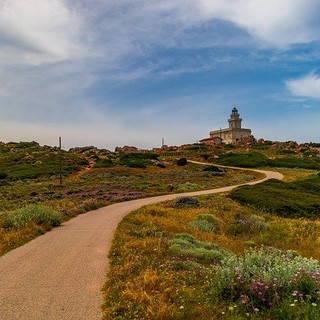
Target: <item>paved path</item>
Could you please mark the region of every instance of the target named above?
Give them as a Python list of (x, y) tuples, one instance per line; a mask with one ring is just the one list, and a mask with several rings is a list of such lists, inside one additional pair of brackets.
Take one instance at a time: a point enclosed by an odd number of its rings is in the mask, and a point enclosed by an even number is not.
[[(115, 204), (83, 214), (65, 223), (61, 226), (10, 252), (0, 258), (0, 319), (40, 320), (79, 320), (83, 319), (88, 320), (102, 319), (101, 308), (102, 298), (101, 289), (108, 266), (107, 254), (110, 248), (114, 230), (125, 215), (141, 206), (174, 198), (183, 194), (171, 194), (168, 195), (136, 200)], [(193, 192), (183, 195), (196, 195), (226, 192), (237, 186), (231, 186), (212, 190)], [(282, 175), (276, 172), (258, 171), (266, 174), (265, 179), (245, 184), (255, 184), (271, 178), (282, 179)]]

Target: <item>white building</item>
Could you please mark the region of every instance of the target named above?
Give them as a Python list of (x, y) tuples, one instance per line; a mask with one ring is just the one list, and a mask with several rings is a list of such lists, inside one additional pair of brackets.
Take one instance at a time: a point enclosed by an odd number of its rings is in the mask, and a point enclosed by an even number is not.
[(229, 124), (229, 128), (222, 129), (211, 131), (209, 135), (213, 139), (217, 137), (220, 137), (223, 143), (228, 144), (235, 144), (240, 141), (245, 140), (252, 137), (251, 133), (251, 129), (247, 129), (241, 128), (241, 125), (242, 119), (241, 119), (237, 109), (234, 107), (231, 112), (230, 117), (228, 120)]

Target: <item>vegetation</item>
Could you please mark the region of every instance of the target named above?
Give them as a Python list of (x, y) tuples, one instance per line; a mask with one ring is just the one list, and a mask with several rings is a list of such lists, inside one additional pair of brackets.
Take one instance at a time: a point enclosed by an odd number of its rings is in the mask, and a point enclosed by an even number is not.
[(181, 158), (177, 160), (177, 165), (179, 166), (183, 166), (187, 165), (188, 162), (186, 158)]
[(0, 230), (0, 252), (4, 253), (12, 249), (17, 247), (39, 235), (40, 235), (53, 228), (60, 225), (62, 221), (62, 215), (58, 212), (47, 206), (35, 204), (24, 207), (3, 213), (0, 216), (0, 222), (2, 227)]
[(23, 228), (27, 226), (38, 225), (42, 225), (48, 228), (54, 227), (60, 225), (62, 219), (61, 214), (52, 209), (42, 205), (29, 205), (29, 206), (14, 210), (7, 213), (5, 218), (3, 222), (3, 227), (8, 230), (15, 229), (19, 229)]
[[(35, 142), (0, 144), (0, 255), (20, 245), (77, 214), (115, 202), (168, 193), (168, 184), (173, 183), (175, 192), (209, 189), (258, 179), (262, 175), (243, 170), (221, 169), (215, 164), (249, 167), (278, 167), (286, 176), (285, 182), (268, 181), (260, 185), (241, 187), (231, 193), (229, 198), (220, 196), (182, 197), (166, 203), (144, 207), (128, 215), (120, 224), (115, 236), (109, 258), (111, 266), (105, 289), (105, 299), (104, 310), (106, 319), (293, 319), (316, 319), (320, 311), (320, 272), (319, 260), (320, 229), (319, 212), (320, 176), (312, 170), (320, 170), (319, 152), (315, 149), (318, 145), (299, 146), (291, 141), (283, 144), (266, 141), (244, 149), (236, 146), (221, 146), (211, 149), (197, 144), (178, 152), (159, 156), (150, 152), (132, 153), (114, 153), (92, 147), (79, 148), (72, 151), (62, 151), (62, 163), (63, 185), (59, 185), (60, 154), (58, 148), (42, 147)], [(192, 163), (186, 159), (204, 159), (214, 164), (204, 167)]]
[[(320, 311), (320, 264), (316, 259), (320, 259), (319, 242), (320, 221), (310, 221), (304, 218), (294, 219), (270, 214), (238, 203), (230, 199), (214, 195), (199, 197), (200, 206), (181, 208), (175, 208), (171, 202), (144, 207), (130, 214), (120, 223), (115, 235), (109, 257), (111, 266), (105, 286), (104, 313), (106, 319), (276, 319), (296, 320), (305, 319), (316, 319)], [(241, 224), (241, 232), (234, 232), (235, 228), (229, 227), (235, 223)], [(197, 223), (204, 220), (207, 224)]]
[(174, 192), (179, 192), (209, 189), (226, 185), (241, 183), (261, 177), (261, 175), (250, 172), (241, 172), (233, 170), (227, 170), (223, 176), (213, 176), (214, 172), (202, 172), (203, 167), (190, 163), (186, 166), (177, 166), (175, 157), (164, 159), (152, 153), (135, 153), (131, 154), (113, 153), (91, 147), (86, 147), (62, 152), (62, 162), (63, 184), (59, 186), (59, 149), (54, 147), (42, 147), (33, 142), (22, 142), (0, 145), (0, 255), (46, 231), (49, 228), (35, 224), (30, 224), (18, 229), (7, 229), (3, 228), (4, 219), (8, 212), (35, 204), (44, 205), (60, 213), (63, 222), (78, 214), (116, 202), (169, 193), (168, 185), (174, 182)]
[(291, 182), (284, 182), (276, 180), (270, 180), (255, 186), (243, 186), (233, 190), (230, 194), (230, 198), (238, 201), (243, 204), (249, 204), (261, 209), (283, 216), (294, 217), (301, 217), (318, 218), (320, 215), (320, 179), (319, 175), (313, 175), (309, 177)]
[(219, 156), (217, 163), (221, 165), (243, 167), (247, 168), (266, 167), (277, 167), (296, 168), (311, 169), (320, 170), (320, 162), (319, 158), (301, 158), (296, 156), (290, 156), (290, 154), (283, 158), (277, 157), (268, 158), (265, 154), (251, 151), (253, 152), (241, 153), (236, 153), (232, 152), (223, 154)]

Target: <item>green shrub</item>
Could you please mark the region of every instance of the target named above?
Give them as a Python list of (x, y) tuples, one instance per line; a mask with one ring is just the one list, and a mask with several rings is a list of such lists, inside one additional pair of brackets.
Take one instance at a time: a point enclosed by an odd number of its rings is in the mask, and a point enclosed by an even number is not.
[(192, 258), (203, 261), (208, 262), (217, 262), (221, 261), (224, 257), (227, 251), (221, 248), (216, 245), (211, 243), (203, 242), (197, 240), (190, 234), (183, 233), (181, 234), (177, 234), (174, 238), (169, 241), (169, 251), (174, 254), (179, 256)]
[[(320, 288), (320, 265), (318, 261), (313, 259), (308, 259), (272, 248), (261, 248), (258, 250), (247, 250), (242, 258), (235, 255), (229, 255), (225, 257), (215, 272), (212, 291), (217, 292), (222, 300), (227, 303), (238, 304), (243, 311), (248, 313), (259, 312), (262, 317), (264, 312), (269, 313), (271, 309), (284, 310), (287, 303), (296, 303), (303, 302), (309, 304), (309, 306), (316, 306), (320, 302), (320, 298), (318, 293)], [(285, 316), (280, 319), (299, 319), (297, 318), (286, 318)], [(278, 314), (274, 310), (272, 314)]]
[(230, 152), (228, 153), (219, 155), (218, 163), (222, 165), (232, 166), (247, 167), (260, 167), (267, 166), (269, 161), (269, 160), (266, 156), (262, 154), (257, 152), (253, 152), (241, 154)]
[(188, 225), (192, 227), (196, 228), (199, 230), (207, 232), (211, 232), (215, 230), (217, 222), (217, 220), (213, 215), (209, 214), (201, 214), (197, 216), (195, 220), (189, 222)]
[(119, 164), (125, 166), (133, 168), (145, 168), (150, 165), (152, 164), (151, 160), (156, 160), (158, 159), (158, 155), (149, 153), (131, 153), (127, 154), (121, 154), (118, 161)]
[(94, 167), (96, 168), (100, 168), (109, 167), (113, 166), (113, 163), (111, 159), (98, 159), (95, 164)]
[(188, 162), (186, 158), (181, 158), (177, 160), (177, 165), (179, 166), (183, 166), (187, 165)]
[(8, 212), (3, 222), (3, 227), (6, 229), (20, 229), (27, 226), (35, 224), (36, 225), (42, 225), (46, 227), (51, 227), (60, 226), (62, 218), (61, 214), (57, 212), (50, 208), (43, 205), (30, 205), (25, 207)]
[(233, 220), (228, 226), (227, 230), (228, 234), (235, 236), (237, 235), (248, 234), (258, 232), (265, 230), (269, 227), (267, 223), (265, 222), (264, 218), (256, 215), (247, 215), (240, 213), (236, 213)]
[(238, 153), (229, 152), (229, 153), (219, 155), (218, 163), (222, 165), (232, 166), (247, 167), (262, 167), (266, 166), (275, 167), (300, 168), (309, 169), (319, 169), (320, 165), (317, 161), (307, 158), (300, 158), (296, 156), (288, 155), (287, 157), (283, 158), (270, 159), (263, 154), (258, 152)]
[(272, 179), (255, 186), (245, 186), (239, 187), (231, 191), (229, 195), (230, 198), (244, 204), (249, 204), (261, 209), (283, 216), (298, 217), (317, 217), (320, 213), (320, 178), (314, 175), (313, 177), (295, 182), (288, 183)]
[(200, 186), (196, 183), (187, 182), (182, 184), (177, 185), (177, 189), (176, 187), (177, 192), (186, 192), (199, 190)]
[(201, 203), (198, 198), (187, 196), (183, 197), (180, 197), (176, 199), (173, 200), (170, 204), (171, 207), (176, 208), (189, 208), (200, 207), (201, 205)]

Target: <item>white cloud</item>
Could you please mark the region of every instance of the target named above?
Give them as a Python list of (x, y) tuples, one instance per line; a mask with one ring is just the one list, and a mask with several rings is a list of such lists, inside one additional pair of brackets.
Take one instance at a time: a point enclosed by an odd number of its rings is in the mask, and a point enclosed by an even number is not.
[(314, 73), (311, 73), (303, 77), (297, 79), (293, 79), (286, 81), (286, 85), (288, 89), (293, 95), (298, 96), (310, 98), (320, 99), (320, 76)]
[(0, 63), (14, 64), (25, 63), (37, 65), (44, 63), (50, 63), (67, 59), (78, 54), (79, 48), (77, 42), (81, 25), (81, 21), (78, 16), (67, 7), (62, 0), (2, 0), (0, 3), (0, 35), (1, 43)]
[(214, 1), (208, 0), (200, 0), (203, 7), (203, 12), (210, 18), (217, 18), (228, 21), (237, 25), (238, 27), (243, 28), (252, 36), (268, 44), (275, 45), (281, 47), (297, 43), (307, 43), (319, 39), (318, 24), (314, 25), (317, 20), (317, 13), (320, 5), (318, 1), (314, 0), (305, 1), (303, 0), (244, 0), (235, 0), (231, 1), (219, 0)]

